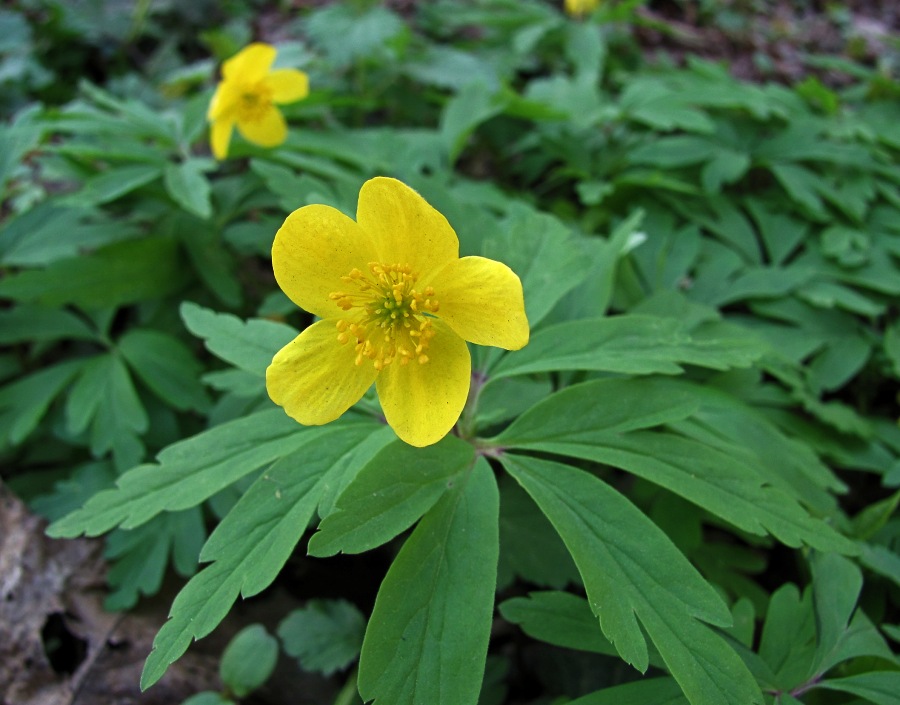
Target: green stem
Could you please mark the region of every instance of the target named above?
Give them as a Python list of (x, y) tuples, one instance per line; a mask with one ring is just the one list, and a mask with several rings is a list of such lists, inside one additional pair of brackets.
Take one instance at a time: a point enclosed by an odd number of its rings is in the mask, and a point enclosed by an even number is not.
[(357, 693), (357, 682), (358, 668), (354, 667), (348, 676), (347, 680), (334, 701), (333, 705), (355, 705), (361, 702)]

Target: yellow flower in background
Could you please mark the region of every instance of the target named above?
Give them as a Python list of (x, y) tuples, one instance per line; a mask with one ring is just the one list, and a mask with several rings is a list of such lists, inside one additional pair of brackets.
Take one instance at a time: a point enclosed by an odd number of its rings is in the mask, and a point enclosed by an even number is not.
[(580, 17), (589, 13), (598, 7), (600, 3), (600, 0), (564, 0), (564, 7), (567, 14), (574, 17)]
[(211, 123), (211, 143), (214, 156), (220, 160), (226, 158), (232, 133), (235, 126), (244, 138), (250, 142), (265, 147), (273, 147), (284, 142), (287, 135), (287, 126), (281, 112), (274, 106), (299, 100), (308, 95), (308, 77), (304, 72), (294, 69), (271, 69), (277, 53), (273, 46), (263, 43), (253, 43), (225, 62), (222, 68), (222, 80), (217, 87), (208, 110), (208, 119)]
[(459, 257), (458, 237), (445, 218), (412, 189), (396, 179), (377, 177), (361, 186), (356, 221), (325, 205), (308, 205), (291, 213), (276, 234), (272, 252), (274, 274), (281, 289), (299, 306), (321, 318), (276, 354), (266, 373), (267, 392), (292, 418), (305, 425), (321, 425), (337, 419), (375, 383), (386, 420), (402, 440), (414, 446), (430, 445), (444, 437), (458, 420), (470, 388), (471, 363), (466, 341), (513, 350), (526, 346), (529, 336), (521, 283), (516, 274), (502, 263), (480, 257)]

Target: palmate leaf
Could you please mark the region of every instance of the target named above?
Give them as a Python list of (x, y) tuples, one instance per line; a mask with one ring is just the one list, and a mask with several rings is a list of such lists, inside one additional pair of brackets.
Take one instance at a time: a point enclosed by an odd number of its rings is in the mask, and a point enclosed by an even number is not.
[[(581, 458), (618, 467), (660, 485), (746, 531), (759, 535), (771, 533), (788, 545), (798, 546), (804, 543), (822, 549), (855, 553), (855, 546), (822, 521), (810, 517), (789, 486), (770, 475), (766, 457), (759, 458), (736, 442), (724, 443), (721, 437), (694, 439), (666, 432), (643, 430), (666, 423), (680, 427), (688, 418), (702, 413), (710, 424), (714, 424), (717, 405), (724, 394), (679, 380), (652, 378), (632, 379), (608, 379), (589, 382), (564, 389), (522, 415), (492, 442), (502, 447), (535, 450)], [(748, 410), (742, 417), (744, 424), (752, 429), (756, 420)], [(782, 473), (791, 459), (786, 451), (777, 467)], [(756, 436), (772, 444), (779, 440), (777, 432), (773, 441), (765, 434)], [(738, 417), (728, 417), (729, 424), (738, 425)]]
[(195, 506), (238, 479), (306, 444), (311, 445), (324, 434), (324, 429), (301, 427), (279, 409), (271, 409), (226, 423), (168, 447), (158, 455), (158, 464), (141, 465), (120, 476), (116, 488), (97, 493), (80, 509), (52, 524), (47, 533), (54, 537), (73, 537), (80, 534), (97, 535), (117, 526), (128, 529), (140, 525), (163, 511), (175, 511)]
[(700, 621), (723, 627), (731, 623), (730, 613), (712, 586), (705, 582), (664, 533), (623, 496), (592, 475), (559, 463), (507, 453), (500, 457), (505, 469), (523, 486), (554, 525), (573, 556), (581, 574), (592, 611), (599, 617), (601, 628), (623, 658), (643, 672), (649, 665), (648, 649), (641, 627), (650, 636), (666, 665), (693, 705), (747, 705), (762, 702), (762, 695), (746, 666), (725, 641)]
[(485, 460), (479, 458), (470, 475), (455, 486), (424, 516), (391, 566), (381, 586), (365, 636), (359, 668), (358, 690), (364, 701), (374, 700), (376, 705), (418, 705), (423, 702), (444, 705), (473, 705), (478, 702), (491, 626), (498, 555), (498, 492), (493, 473)]
[(262, 377), (276, 352), (294, 338), (299, 333), (288, 325), (264, 319), (254, 319), (243, 321), (230, 314), (218, 313), (190, 302), (184, 302), (179, 310), (188, 331), (203, 339), (208, 350), (221, 359), (243, 370)]
[(680, 374), (685, 363), (718, 369), (748, 366), (766, 352), (766, 346), (749, 333), (737, 333), (741, 329), (730, 328), (719, 334), (711, 335), (703, 331), (688, 333), (678, 320), (634, 314), (603, 318), (571, 321), (549, 326), (533, 335), (527, 347), (513, 355), (505, 356), (492, 372), (496, 377), (562, 370), (592, 370), (630, 374)]
[(161, 678), (170, 664), (182, 655), (192, 641), (210, 633), (226, 615), (239, 594), (247, 597), (257, 594), (271, 584), (291, 554), (313, 515), (322, 492), (322, 480), (328, 471), (381, 425), (367, 423), (344, 426), (333, 425), (312, 437), (315, 441), (289, 452), (258, 478), (215, 530), (201, 552), (201, 561), (214, 561), (188, 582), (173, 602), (169, 618), (155, 638), (153, 651), (148, 658), (141, 679), (141, 687), (145, 689)]

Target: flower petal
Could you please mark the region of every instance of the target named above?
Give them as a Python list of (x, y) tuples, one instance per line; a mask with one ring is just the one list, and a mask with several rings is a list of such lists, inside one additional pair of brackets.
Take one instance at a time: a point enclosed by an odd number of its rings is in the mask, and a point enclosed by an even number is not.
[(342, 290), (346, 285), (340, 279), (355, 268), (365, 270), (368, 263), (375, 260), (376, 255), (367, 235), (353, 220), (334, 208), (322, 205), (310, 205), (291, 212), (275, 235), (272, 251), (273, 268), (277, 282), (286, 295), (300, 307), (323, 318), (343, 316), (343, 311), (328, 297), (331, 293)]
[(212, 151), (216, 159), (221, 160), (226, 159), (234, 124), (233, 120), (222, 119), (213, 121), (211, 128), (211, 134), (210, 138)]
[(237, 125), (240, 132), (248, 141), (263, 147), (272, 147), (282, 144), (287, 136), (287, 126), (283, 116), (278, 109), (270, 105), (262, 114), (260, 118), (250, 121), (238, 121)]
[(459, 244), (456, 234), (444, 216), (427, 203), (418, 193), (398, 180), (385, 177), (377, 177), (364, 183), (360, 191), (357, 213), (357, 221), (372, 238), (381, 262), (387, 264), (408, 264), (424, 280), (432, 273), (458, 257)]
[(290, 103), (305, 98), (309, 92), (309, 83), (307, 73), (294, 69), (281, 69), (272, 71), (266, 78), (265, 82), (272, 92), (272, 100), (276, 103)]
[(234, 112), (236, 104), (236, 94), (234, 88), (223, 82), (217, 86), (212, 98), (207, 113), (207, 120), (212, 121), (230, 116), (229, 114)]
[(338, 343), (335, 320), (322, 320), (309, 327), (276, 354), (266, 372), (266, 387), (271, 399), (283, 408), (288, 415), (304, 425), (321, 425), (335, 420), (360, 399), (376, 378), (377, 372), (371, 364), (355, 365), (355, 345)]
[(263, 43), (252, 43), (223, 63), (222, 72), (224, 80), (239, 80), (244, 83), (250, 83), (262, 80), (268, 73), (276, 57), (277, 52), (274, 46)]
[(415, 361), (404, 366), (394, 362), (382, 370), (376, 382), (378, 393), (387, 422), (402, 440), (411, 445), (420, 447), (436, 443), (448, 433), (459, 418), (467, 399), (471, 380), (471, 360), (465, 341), (439, 320), (433, 320), (436, 331), (427, 350), (429, 361), (423, 365)]
[(440, 307), (437, 315), (464, 339), (477, 344), (494, 346), (515, 351), (525, 346), (529, 339), (529, 326), (525, 312), (522, 285), (517, 275), (508, 267), (500, 262), (480, 257), (466, 257), (451, 262), (433, 277), (430, 283), (433, 287)]

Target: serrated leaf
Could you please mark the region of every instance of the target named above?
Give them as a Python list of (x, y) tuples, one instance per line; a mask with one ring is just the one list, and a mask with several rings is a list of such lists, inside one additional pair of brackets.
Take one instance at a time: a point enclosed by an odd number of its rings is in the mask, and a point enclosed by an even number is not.
[(745, 665), (723, 640), (699, 621), (726, 626), (732, 617), (714, 589), (704, 581), (666, 536), (623, 496), (590, 474), (562, 464), (505, 453), (500, 459), (506, 469), (526, 489), (561, 534), (581, 573), (592, 610), (599, 618), (602, 630), (625, 660), (644, 672), (649, 664), (648, 649), (640, 626), (649, 634), (670, 671), (693, 705), (709, 705), (762, 703), (762, 695)]
[(630, 374), (680, 374), (685, 363), (720, 369), (748, 366), (765, 353), (767, 347), (750, 335), (718, 337), (703, 334), (695, 340), (686, 332), (679, 321), (642, 315), (631, 314), (605, 318), (570, 321), (546, 327), (533, 335), (527, 347), (503, 358), (493, 371), (494, 376), (503, 376), (560, 370), (592, 370)]
[(238, 698), (244, 697), (264, 684), (274, 671), (279, 651), (278, 641), (268, 633), (261, 624), (253, 624), (244, 628), (234, 636), (223, 652), (219, 666), (220, 677), (230, 692)]
[(185, 271), (182, 266), (175, 241), (164, 237), (149, 237), (116, 243), (102, 248), (88, 255), (56, 261), (45, 268), (24, 271), (5, 277), (0, 283), (0, 297), (26, 302), (35, 302), (50, 306), (72, 304), (85, 308), (104, 308), (158, 298), (176, 291), (185, 281)]
[(470, 469), (475, 459), (473, 446), (449, 435), (439, 443), (423, 448), (415, 448), (399, 440), (387, 446), (366, 465), (338, 498), (335, 511), (326, 516), (309, 542), (309, 555), (323, 557), (340, 553), (361, 553), (384, 543), (408, 528), (435, 504), (443, 494), (452, 488), (463, 473)]
[(322, 673), (327, 676), (349, 665), (359, 655), (365, 630), (365, 619), (357, 607), (344, 600), (312, 600), (302, 609), (295, 610), (282, 620), (278, 627), (278, 635), (282, 640), (285, 653), (297, 659), (303, 670)]
[(194, 410), (202, 412), (208, 409), (210, 402), (199, 379), (203, 368), (184, 344), (173, 336), (154, 330), (132, 328), (117, 341), (117, 347), (137, 375), (155, 394), (175, 408), (181, 410)]
[(140, 465), (120, 477), (115, 488), (97, 494), (81, 509), (56, 522), (48, 528), (48, 534), (57, 537), (73, 537), (80, 534), (97, 535), (117, 526), (128, 529), (138, 526), (163, 511), (174, 511), (195, 506), (238, 479), (306, 444), (314, 444), (316, 438), (322, 433), (321, 429), (300, 426), (278, 409), (271, 409), (226, 423), (172, 445), (160, 452), (157, 458), (158, 464)]
[(181, 304), (180, 312), (186, 326), (191, 333), (202, 338), (208, 350), (218, 357), (241, 369), (263, 377), (275, 353), (296, 337), (299, 332), (287, 325), (263, 319), (253, 319), (243, 322), (232, 314), (218, 313), (189, 302)]
[(188, 581), (173, 603), (169, 618), (154, 639), (153, 650), (146, 661), (140, 686), (145, 689), (160, 679), (170, 664), (182, 655), (193, 640), (208, 635), (227, 614), (239, 594), (248, 597), (259, 593), (271, 584), (290, 556), (311, 518), (321, 495), (322, 478), (328, 471), (377, 427), (369, 423), (344, 427), (331, 425), (312, 437), (312, 442), (286, 455), (258, 478), (218, 526), (201, 552), (201, 560), (214, 562)]
[(208, 179), (204, 176), (205, 164), (202, 160), (194, 159), (188, 159), (177, 164), (171, 163), (167, 164), (164, 171), (164, 184), (167, 191), (172, 198), (187, 211), (203, 219), (208, 219), (212, 213), (212, 207), (210, 198), (211, 188)]
[(359, 667), (358, 689), (364, 701), (374, 700), (376, 705), (418, 705), (425, 702), (446, 705), (476, 705), (481, 687), (492, 618), (498, 550), (497, 520), (498, 494), (493, 474), (485, 459), (478, 459), (468, 479), (461, 482), (427, 513), (396, 557), (381, 586), (365, 635)]

